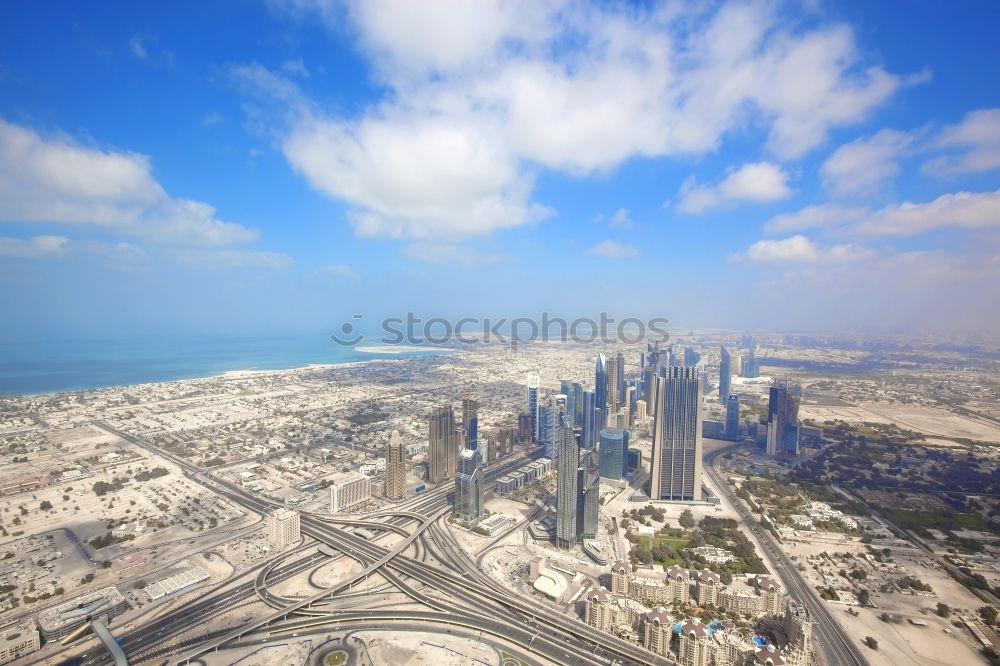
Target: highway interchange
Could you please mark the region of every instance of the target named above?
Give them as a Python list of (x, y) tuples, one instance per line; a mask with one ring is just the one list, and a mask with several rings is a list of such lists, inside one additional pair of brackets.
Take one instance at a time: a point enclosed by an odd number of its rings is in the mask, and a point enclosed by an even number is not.
[[(188, 664), (214, 649), (267, 641), (289, 634), (381, 627), (414, 626), (426, 631), (453, 633), (472, 632), (493, 637), (510, 652), (524, 656), (539, 655), (557, 663), (590, 664), (672, 664), (629, 642), (593, 628), (530, 597), (519, 596), (481, 571), (475, 559), (457, 543), (450, 530), (441, 524), (448, 511), (449, 487), (443, 486), (418, 495), (390, 509), (360, 518), (320, 516), (304, 512), (300, 516), (302, 534), (315, 540), (262, 566), (253, 580), (216, 591), (118, 636), (132, 663), (166, 660), (171, 664)], [(707, 455), (705, 468), (764, 548), (790, 593), (804, 603), (813, 617), (818, 650), (829, 665), (866, 666), (866, 662), (767, 531), (749, 515), (720, 478), (712, 463), (723, 450)], [(284, 598), (269, 591), (274, 584), (316, 569), (332, 558), (352, 558), (361, 568), (357, 573), (304, 598)], [(276, 504), (168, 455), (190, 478), (250, 510), (266, 515)], [(374, 589), (388, 593), (398, 590), (418, 604), (420, 608), (373, 608), (370, 602), (376, 591), (352, 592), (350, 588), (371, 576), (380, 576), (385, 582)], [(213, 617), (245, 607), (248, 615), (235, 628), (192, 637), (183, 636)], [(486, 487), (525, 462), (523, 455), (494, 465), (486, 470)], [(80, 658), (63, 663), (90, 666), (109, 663), (110, 657), (97, 645)], [(252, 618), (249, 608), (260, 599), (274, 609), (272, 613)], [(371, 541), (351, 531), (358, 526), (376, 534)], [(118, 432), (135, 444), (152, 449), (140, 439)], [(379, 543), (388, 536), (397, 540), (390, 548)], [(316, 542), (326, 545), (317, 553)]]

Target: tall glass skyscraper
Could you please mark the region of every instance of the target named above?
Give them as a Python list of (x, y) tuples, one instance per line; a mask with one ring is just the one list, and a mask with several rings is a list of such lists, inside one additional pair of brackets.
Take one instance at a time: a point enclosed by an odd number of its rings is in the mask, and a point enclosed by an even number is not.
[(600, 411), (596, 405), (596, 391), (586, 391), (583, 393), (582, 428), (581, 447), (586, 448), (592, 448), (595, 444), (596, 435), (598, 431), (598, 422)]
[(684, 501), (701, 500), (702, 450), (701, 389), (696, 368), (678, 367), (667, 367), (656, 379), (656, 408), (654, 414), (650, 478), (650, 497), (655, 500)]
[(616, 360), (615, 364), (616, 368), (615, 374), (616, 384), (616, 393), (617, 403), (621, 404), (624, 400), (626, 383), (625, 378), (625, 361), (624, 354), (619, 352), (616, 356)]
[(454, 513), (461, 519), (467, 521), (475, 520), (483, 514), (484, 504), (484, 492), (482, 474), (479, 462), (479, 455), (475, 450), (463, 449), (457, 457), (457, 469), (455, 477), (455, 496)]
[(604, 427), (604, 417), (608, 402), (608, 372), (607, 361), (604, 354), (599, 354), (597, 358), (595, 369), (595, 390), (596, 408), (601, 411), (601, 417), (597, 427)]
[(739, 396), (734, 394), (729, 396), (726, 403), (725, 435), (728, 440), (737, 441), (741, 440), (740, 433), (741, 429), (740, 422), (740, 401)]
[(436, 484), (453, 477), (455, 472), (456, 457), (459, 449), (459, 437), (457, 436), (454, 409), (450, 406), (436, 408), (432, 413), (429, 420), (429, 442), (428, 481)]
[(588, 450), (580, 450), (579, 463), (577, 473), (577, 518), (576, 522), (577, 534), (577, 540), (596, 538), (599, 520), (599, 482), (600, 476), (599, 471), (598, 452), (592, 449)]
[(478, 397), (474, 392), (468, 392), (463, 397), (462, 404), (464, 440), (464, 446), (473, 449), (477, 448), (478, 430), (478, 408), (479, 404)]
[(533, 442), (537, 442), (539, 438), (538, 407), (538, 392), (539, 378), (537, 374), (531, 373), (527, 375), (526, 386), (526, 410), (531, 421), (531, 437)]
[(599, 451), (600, 457), (599, 468), (600, 476), (611, 479), (621, 479), (625, 465), (626, 445), (625, 430), (617, 428), (605, 428), (600, 431), (600, 440)]
[(730, 396), (732, 369), (732, 358), (730, 353), (724, 345), (721, 349), (719, 392), (719, 401), (724, 405)]
[(558, 455), (556, 459), (557, 482), (556, 499), (556, 545), (561, 548), (571, 548), (577, 541), (577, 522), (579, 449), (572, 428), (564, 425), (559, 428), (558, 441)]

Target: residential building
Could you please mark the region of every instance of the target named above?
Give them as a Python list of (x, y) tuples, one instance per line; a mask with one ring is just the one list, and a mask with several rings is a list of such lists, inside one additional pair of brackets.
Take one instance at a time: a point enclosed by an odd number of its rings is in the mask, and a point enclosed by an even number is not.
[(299, 542), (301, 538), (299, 513), (291, 509), (279, 508), (268, 515), (267, 522), (267, 529), (268, 539), (272, 546), (278, 549), (282, 549), (292, 544)]
[(330, 479), (330, 508), (332, 512), (346, 511), (353, 507), (366, 501), (371, 497), (370, 479), (366, 476), (357, 472), (348, 472), (333, 475)]

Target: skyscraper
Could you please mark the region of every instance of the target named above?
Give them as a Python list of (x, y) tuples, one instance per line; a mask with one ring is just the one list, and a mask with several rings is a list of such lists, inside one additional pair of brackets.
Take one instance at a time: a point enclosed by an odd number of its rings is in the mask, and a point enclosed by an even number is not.
[(538, 441), (539, 434), (538, 413), (538, 392), (539, 378), (537, 374), (531, 373), (527, 375), (526, 386), (526, 410), (531, 421), (531, 437), (532, 441)]
[(597, 400), (595, 391), (585, 391), (583, 395), (582, 430), (581, 447), (586, 448), (591, 448), (595, 446), (595, 442), (599, 428), (598, 421), (601, 412), (596, 403)]
[(563, 548), (571, 548), (577, 541), (577, 522), (579, 450), (572, 428), (564, 425), (559, 428), (558, 455), (556, 459), (557, 482), (556, 503), (556, 546)]
[(615, 376), (617, 385), (616, 390), (616, 396), (619, 403), (624, 402), (626, 384), (625, 377), (625, 361), (624, 354), (620, 352), (616, 355), (616, 372)]
[(566, 410), (567, 418), (571, 425), (575, 425), (575, 394), (573, 390), (573, 383), (567, 379), (562, 379), (560, 382), (560, 393), (566, 397)]
[(650, 478), (650, 497), (655, 500), (685, 501), (701, 500), (702, 449), (701, 388), (696, 368), (667, 367), (656, 380), (656, 402), (654, 415)]
[(755, 356), (754, 351), (751, 349), (747, 356), (744, 357), (741, 370), (741, 376), (745, 378), (758, 378), (760, 373), (759, 366), (759, 361)]
[(600, 412), (600, 418), (597, 424), (599, 428), (604, 426), (604, 418), (608, 401), (608, 373), (607, 362), (604, 354), (599, 354), (595, 366), (595, 406)]
[(573, 402), (573, 423), (577, 426), (582, 426), (584, 409), (583, 400), (584, 391), (582, 385), (575, 381), (572, 385), (572, 389), (574, 397)]
[(436, 484), (453, 477), (455, 472), (456, 458), (459, 449), (456, 428), (454, 411), (451, 405), (435, 409), (432, 413), (429, 420), (429, 446), (428, 481)]
[(579, 451), (579, 462), (577, 470), (577, 517), (576, 522), (577, 540), (596, 538), (599, 520), (599, 472), (598, 451), (593, 449), (584, 449)]
[(625, 431), (618, 428), (604, 428), (600, 432), (599, 456), (600, 454), (599, 469), (600, 476), (611, 479), (622, 479), (623, 469), (625, 465)]
[(470, 449), (463, 449), (459, 454), (457, 460), (457, 469), (455, 477), (455, 498), (454, 513), (461, 519), (467, 521), (475, 520), (482, 515), (484, 506), (484, 492), (478, 452)]
[(785, 424), (785, 401), (787, 397), (787, 384), (777, 382), (769, 388), (768, 414), (766, 448), (765, 450), (768, 455), (774, 455), (783, 452), (783, 432)]
[(402, 499), (405, 493), (406, 485), (405, 479), (406, 469), (406, 457), (405, 448), (398, 431), (393, 430), (386, 444), (385, 456), (386, 462), (384, 482), (384, 492), (386, 497), (394, 499)]
[(464, 436), (463, 446), (469, 448), (475, 449), (478, 436), (478, 397), (475, 393), (470, 391), (463, 396), (462, 403), (462, 413), (463, 419), (462, 424)]
[(725, 405), (730, 395), (731, 384), (732, 358), (730, 352), (722, 345), (721, 350), (719, 392), (719, 401)]
[(546, 424), (542, 440), (545, 445), (546, 456), (552, 458), (558, 455), (557, 448), (560, 424), (564, 424), (572, 429), (572, 424), (567, 413), (566, 395), (561, 394), (548, 397), (544, 412), (546, 419)]
[(727, 439), (731, 441), (738, 441), (741, 439), (740, 412), (740, 401), (739, 396), (734, 394), (729, 396), (726, 402), (725, 434)]
[(766, 442), (766, 454), (773, 455), (786, 452), (792, 455), (798, 455), (798, 414), (799, 398), (789, 393), (789, 388), (787, 382), (779, 381), (770, 387), (769, 392), (767, 437)]
[(685, 347), (683, 352), (684, 356), (684, 366), (693, 366), (698, 364), (700, 360), (700, 354), (691, 347)]

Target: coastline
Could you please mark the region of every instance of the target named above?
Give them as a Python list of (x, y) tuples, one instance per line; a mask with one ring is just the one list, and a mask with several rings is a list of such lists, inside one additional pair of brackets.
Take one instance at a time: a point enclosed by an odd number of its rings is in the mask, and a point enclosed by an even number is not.
[[(374, 361), (395, 360), (452, 353), (453, 349), (441, 347), (399, 346), (377, 346), (351, 349), (353, 357), (338, 361), (334, 360), (320, 363), (289, 359), (287, 365), (279, 364), (275, 367), (248, 365), (242, 367), (220, 368), (220, 361), (199, 363), (192, 359), (181, 358), (177, 359), (181, 366), (192, 366), (181, 369), (176, 372), (160, 372), (163, 376), (133, 381), (85, 382), (65, 381), (57, 388), (18, 391), (6, 386), (11, 378), (0, 373), (0, 396), (32, 397), (51, 396), (60, 394), (98, 391), (176, 382), (218, 379), (233, 379), (256, 376), (269, 373), (292, 372), (338, 368), (360, 365)], [(153, 375), (159, 374), (151, 369), (159, 367), (156, 363), (140, 360), (131, 365), (146, 369)], [(86, 361), (89, 365), (103, 367), (114, 364), (108, 360), (94, 358)], [(91, 376), (84, 371), (74, 371), (82, 375)], [(24, 360), (22, 364), (31, 364), (31, 360)], [(19, 376), (13, 375), (15, 385)], [(55, 378), (51, 383), (60, 383)]]

